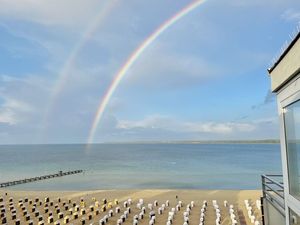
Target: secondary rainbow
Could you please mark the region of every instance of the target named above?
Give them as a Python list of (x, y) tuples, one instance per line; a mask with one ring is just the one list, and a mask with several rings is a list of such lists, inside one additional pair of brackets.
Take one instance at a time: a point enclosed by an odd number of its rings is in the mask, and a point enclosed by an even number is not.
[(118, 1), (116, 0), (110, 0), (106, 1), (92, 21), (87, 27), (85, 31), (78, 42), (74, 47), (67, 58), (59, 74), (59, 76), (54, 86), (53, 91), (50, 97), (50, 99), (46, 107), (43, 120), (43, 129), (47, 129), (47, 122), (52, 111), (55, 105), (69, 78), (71, 74), (70, 72), (74, 65), (76, 58), (80, 54), (81, 50), (90, 39), (95, 32), (99, 27), (100, 25), (114, 8)]
[(108, 104), (113, 94), (123, 78), (127, 72), (137, 60), (140, 56), (162, 33), (179, 20), (196, 8), (205, 2), (205, 0), (198, 0), (194, 1), (182, 9), (177, 13), (162, 24), (149, 36), (141, 43), (129, 57), (114, 77), (114, 78), (102, 99), (97, 110), (88, 138), (87, 143), (88, 144), (92, 143), (99, 123)]

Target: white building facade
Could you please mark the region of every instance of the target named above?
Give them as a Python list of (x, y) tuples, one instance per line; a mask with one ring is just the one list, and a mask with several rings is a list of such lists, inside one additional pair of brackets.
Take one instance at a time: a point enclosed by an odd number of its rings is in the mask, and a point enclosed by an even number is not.
[[(283, 213), (276, 215), (276, 206), (281, 203), (276, 200), (268, 199), (268, 196), (264, 195), (264, 203), (265, 225), (272, 225), (283, 224), (283, 220), (287, 224), (300, 224), (300, 32), (294, 39), (290, 44), (277, 61), (272, 68), (268, 69), (271, 80), (272, 91), (277, 95), (278, 111), (280, 122), (280, 137), (283, 179), (283, 186), (284, 192), (282, 192), (283, 209)], [(266, 181), (265, 183), (268, 188), (268, 184)], [(274, 196), (277, 194), (273, 191)], [(269, 193), (272, 199), (272, 194)], [(275, 221), (274, 218), (278, 216)], [(265, 188), (263, 183), (263, 189)]]

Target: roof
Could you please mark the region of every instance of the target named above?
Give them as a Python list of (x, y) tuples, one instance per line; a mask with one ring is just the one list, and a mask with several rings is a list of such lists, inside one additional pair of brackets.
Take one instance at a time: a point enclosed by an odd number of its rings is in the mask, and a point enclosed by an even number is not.
[(300, 37), (300, 30), (297, 35), (295, 37), (290, 43), (288, 46), (283, 52), (280, 56), (276, 61), (273, 66), (268, 69), (268, 73), (270, 74), (277, 66), (281, 61), (294, 45)]

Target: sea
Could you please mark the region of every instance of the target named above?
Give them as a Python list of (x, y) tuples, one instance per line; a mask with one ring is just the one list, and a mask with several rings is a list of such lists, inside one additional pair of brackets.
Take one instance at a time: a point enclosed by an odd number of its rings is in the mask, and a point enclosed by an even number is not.
[(19, 185), (11, 186), (10, 189), (19, 190), (70, 190), (123, 189), (248, 189), (261, 189), (261, 174), (281, 174), (281, 167), (280, 148), (279, 144), (98, 144), (92, 145), (88, 148), (82, 144), (69, 144), (67, 145), (0, 145), (0, 182), (9, 181), (56, 173), (60, 171), (76, 170), (81, 169), (85, 171), (81, 174), (72, 175)]

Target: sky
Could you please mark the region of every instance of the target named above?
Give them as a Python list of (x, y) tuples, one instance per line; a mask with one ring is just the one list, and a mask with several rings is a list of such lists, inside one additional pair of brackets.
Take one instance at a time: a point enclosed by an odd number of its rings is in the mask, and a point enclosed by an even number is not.
[(188, 0), (101, 0), (0, 0), (0, 144), (73, 143), (85, 143), (89, 140), (94, 143), (112, 142), (206, 140), (236, 140), (275, 139), (279, 138), (279, 128), (275, 95), (270, 92), (270, 80), (267, 71), (285, 42), (290, 40), (300, 21), (300, 0), (222, 0), (206, 0), (162, 32), (139, 56), (125, 74), (110, 98), (91, 139), (91, 132), (99, 106), (119, 71), (127, 60), (146, 39), (164, 23), (194, 1)]

